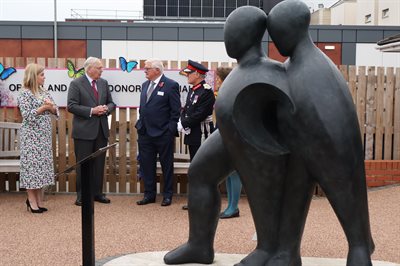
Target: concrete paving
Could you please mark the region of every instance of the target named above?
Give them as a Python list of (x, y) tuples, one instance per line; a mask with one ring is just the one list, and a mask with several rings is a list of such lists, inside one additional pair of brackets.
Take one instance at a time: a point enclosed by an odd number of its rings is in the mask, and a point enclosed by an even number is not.
[[(114, 258), (107, 261), (103, 260), (103, 263), (97, 261), (96, 265), (100, 266), (124, 266), (129, 265), (152, 266), (164, 266), (163, 257), (166, 253), (166, 251), (161, 251), (159, 252), (150, 252), (130, 254)], [(303, 266), (346, 266), (346, 259), (326, 258), (321, 258), (303, 257), (302, 262)], [(215, 257), (214, 263), (210, 265), (219, 266), (231, 266), (240, 261), (246, 254), (229, 254), (217, 253)], [(393, 263), (380, 261), (373, 261), (373, 266), (400, 266), (400, 264)], [(202, 265), (204, 264), (181, 264), (185, 266), (191, 266)]]

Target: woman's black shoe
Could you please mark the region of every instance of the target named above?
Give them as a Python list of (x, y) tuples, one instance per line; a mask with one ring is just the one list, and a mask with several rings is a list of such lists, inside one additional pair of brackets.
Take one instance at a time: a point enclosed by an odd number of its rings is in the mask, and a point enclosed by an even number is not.
[(240, 216), (239, 211), (239, 209), (236, 210), (236, 211), (229, 215), (225, 214), (224, 212), (220, 213), (220, 219), (226, 219), (231, 218), (238, 217)]
[(43, 210), (39, 209), (41, 208), (37, 209), (33, 209), (30, 204), (29, 200), (27, 198), (26, 203), (27, 207), (27, 211), (29, 211), (29, 208), (31, 212), (34, 213), (43, 213)]

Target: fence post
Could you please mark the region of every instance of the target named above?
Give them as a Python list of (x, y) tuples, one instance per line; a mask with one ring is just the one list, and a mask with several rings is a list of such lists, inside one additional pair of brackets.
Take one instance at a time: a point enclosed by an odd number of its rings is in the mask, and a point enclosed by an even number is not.
[(376, 101), (375, 90), (376, 84), (375, 67), (368, 67), (367, 87), (366, 96), (366, 106), (365, 137), (365, 159), (369, 160), (373, 159), (373, 150), (374, 136), (376, 124), (376, 110), (375, 112), (376, 105)]

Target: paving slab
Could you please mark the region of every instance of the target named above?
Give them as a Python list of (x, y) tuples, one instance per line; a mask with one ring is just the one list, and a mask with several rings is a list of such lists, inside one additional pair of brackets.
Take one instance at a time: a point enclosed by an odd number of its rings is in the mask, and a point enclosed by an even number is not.
[[(165, 266), (163, 259), (164, 255), (168, 252), (164, 251), (158, 252), (149, 252), (130, 254), (103, 260), (97, 262), (95, 266), (124, 266), (129, 265), (152, 266)], [(302, 266), (346, 266), (346, 259), (338, 258), (322, 258), (306, 257), (302, 257)], [(236, 254), (216, 253), (214, 261), (213, 266), (231, 266), (238, 262), (247, 255), (245, 254)], [(373, 266), (400, 266), (400, 264), (393, 263), (389, 262), (379, 261), (373, 261)], [(181, 264), (184, 266), (192, 266), (205, 265), (203, 264), (195, 264), (191, 263), (189, 264)]]

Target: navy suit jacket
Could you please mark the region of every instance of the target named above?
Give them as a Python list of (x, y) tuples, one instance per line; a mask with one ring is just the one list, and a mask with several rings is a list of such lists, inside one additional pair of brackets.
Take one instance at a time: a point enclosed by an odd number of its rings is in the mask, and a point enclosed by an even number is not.
[(139, 112), (140, 116), (135, 126), (137, 128), (138, 134), (142, 135), (146, 134), (152, 137), (160, 137), (168, 131), (173, 135), (177, 136), (177, 123), (179, 119), (181, 106), (179, 89), (179, 85), (177, 82), (162, 75), (160, 80), (147, 103), (147, 91), (151, 85), (149, 80), (143, 83), (140, 99), (140, 107)]

